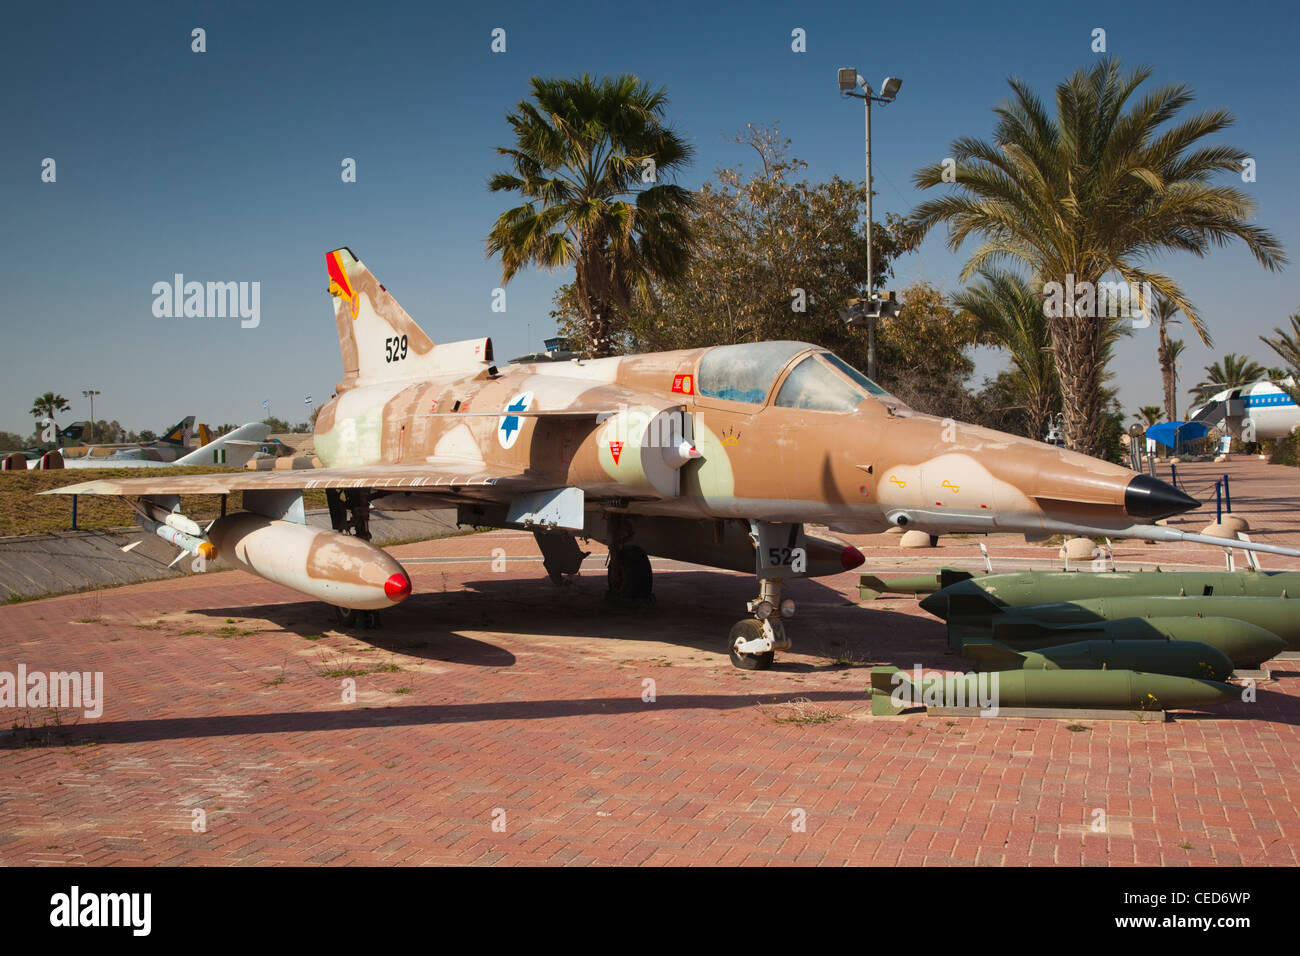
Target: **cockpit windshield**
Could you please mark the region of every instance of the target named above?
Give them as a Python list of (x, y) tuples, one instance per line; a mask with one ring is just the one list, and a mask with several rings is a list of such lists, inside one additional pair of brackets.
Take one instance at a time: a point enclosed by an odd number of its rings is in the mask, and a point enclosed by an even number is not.
[(850, 411), (865, 401), (865, 393), (821, 360), (824, 356), (812, 355), (797, 364), (785, 379), (774, 404), (779, 407), (805, 409), (821, 411)]
[(760, 404), (764, 401), (777, 376), (791, 358), (810, 347), (804, 343), (785, 341), (750, 343), (717, 347), (707, 352), (701, 361), (698, 374), (699, 395), (733, 401)]
[[(799, 354), (817, 348), (806, 343), (787, 341), (774, 341), (714, 347), (706, 353), (700, 363), (696, 386), (700, 396), (759, 405), (764, 402), (784, 367)], [(846, 411), (855, 408), (870, 396), (898, 404), (883, 388), (834, 354), (826, 351), (816, 351), (796, 363), (785, 379), (775, 401), (775, 406), (825, 411)]]
[(882, 398), (893, 398), (887, 391), (865, 375), (834, 354), (826, 351), (820, 355), (832, 365), (838, 369), (871, 395)]

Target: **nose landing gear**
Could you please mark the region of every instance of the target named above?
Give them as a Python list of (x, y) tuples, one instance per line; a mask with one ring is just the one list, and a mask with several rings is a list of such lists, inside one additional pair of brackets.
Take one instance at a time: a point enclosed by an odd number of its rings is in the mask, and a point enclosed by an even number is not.
[(792, 643), (785, 630), (783, 619), (793, 615), (793, 602), (781, 602), (782, 578), (760, 578), (760, 596), (749, 602), (747, 608), (755, 617), (740, 620), (732, 627), (728, 638), (730, 658), (735, 667), (746, 670), (767, 670), (773, 665), (776, 650), (790, 650)]

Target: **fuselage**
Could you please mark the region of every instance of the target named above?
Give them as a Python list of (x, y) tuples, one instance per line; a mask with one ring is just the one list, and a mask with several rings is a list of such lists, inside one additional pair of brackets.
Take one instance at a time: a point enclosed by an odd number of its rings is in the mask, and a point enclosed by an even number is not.
[[(346, 388), (321, 410), (316, 427), (315, 450), (327, 468), (429, 461), (462, 463), (467, 473), (525, 474), (584, 489), (588, 509), (612, 503), (631, 513), (821, 523), (843, 532), (876, 531), (895, 526), (931, 531), (1055, 533), (1131, 526), (1186, 509), (1196, 502), (1125, 468), (1039, 442), (915, 412), (825, 350), (804, 343), (769, 342), (582, 361), (527, 364)], [(685, 460), (673, 450), (685, 439), (699, 454)]]

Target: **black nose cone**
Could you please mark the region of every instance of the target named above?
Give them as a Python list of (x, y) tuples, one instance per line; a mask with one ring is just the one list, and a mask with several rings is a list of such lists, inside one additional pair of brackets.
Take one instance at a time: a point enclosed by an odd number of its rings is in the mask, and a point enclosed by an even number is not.
[(1130, 517), (1148, 520), (1159, 520), (1199, 507), (1200, 502), (1164, 482), (1143, 474), (1132, 479), (1125, 491), (1125, 510)]

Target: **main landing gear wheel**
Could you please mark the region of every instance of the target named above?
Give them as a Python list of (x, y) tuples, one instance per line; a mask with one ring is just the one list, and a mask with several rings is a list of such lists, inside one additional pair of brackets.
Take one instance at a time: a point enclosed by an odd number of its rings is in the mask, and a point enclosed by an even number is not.
[(615, 555), (611, 555), (607, 578), (609, 595), (631, 601), (653, 601), (653, 574), (648, 554), (641, 548), (634, 545), (623, 545)]
[(772, 667), (774, 660), (774, 651), (759, 653), (743, 653), (737, 650), (737, 646), (764, 637), (763, 623), (753, 618), (739, 620), (731, 629), (728, 640), (728, 646), (732, 664), (739, 669), (750, 670), (765, 670)]

